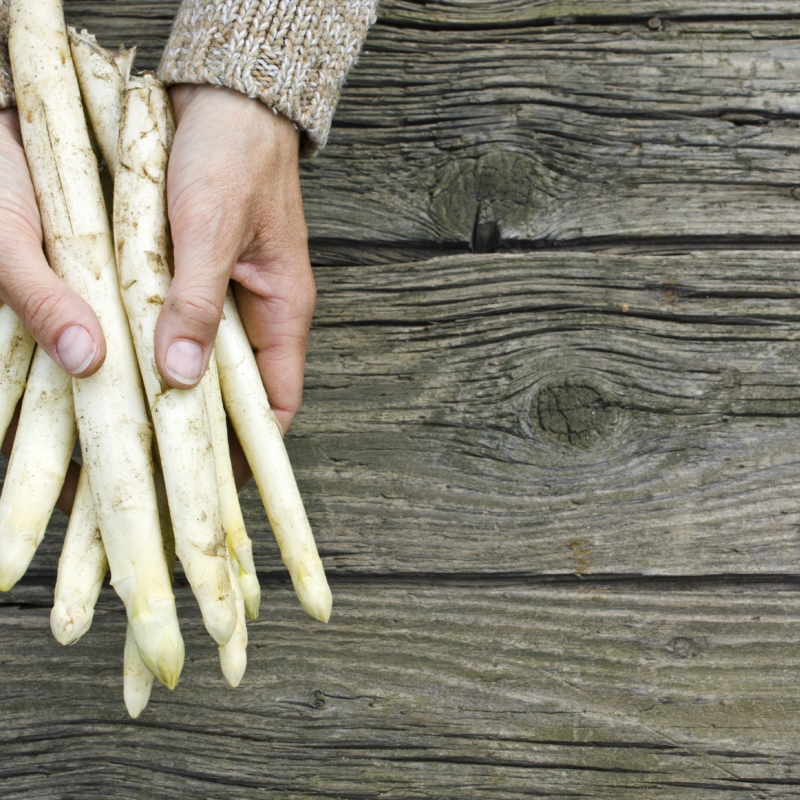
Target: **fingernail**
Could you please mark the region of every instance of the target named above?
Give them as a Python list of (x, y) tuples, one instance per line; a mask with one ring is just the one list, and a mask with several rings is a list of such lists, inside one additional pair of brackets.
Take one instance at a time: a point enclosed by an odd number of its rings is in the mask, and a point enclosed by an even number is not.
[(165, 369), (173, 379), (188, 386), (194, 384), (201, 378), (203, 367), (203, 350), (199, 345), (193, 342), (184, 340), (179, 340), (172, 343), (168, 349), (165, 361)]
[(71, 374), (77, 375), (84, 371), (92, 361), (97, 351), (97, 345), (88, 331), (80, 325), (74, 325), (65, 329), (59, 337), (56, 346), (57, 355), (64, 369)]

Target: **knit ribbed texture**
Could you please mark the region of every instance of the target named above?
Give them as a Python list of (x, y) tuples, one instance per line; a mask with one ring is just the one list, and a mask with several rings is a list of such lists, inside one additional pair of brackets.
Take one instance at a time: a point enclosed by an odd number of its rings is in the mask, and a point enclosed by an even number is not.
[(5, 108), (15, 103), (15, 100), (11, 75), (7, 41), (8, 35), (8, 30), (9, 0), (0, 0), (0, 108)]
[[(303, 133), (303, 155), (310, 155), (324, 145), (344, 78), (355, 61), (369, 26), (374, 22), (377, 0), (189, 0), (183, 0), (158, 71), (159, 77), (169, 85), (177, 83), (208, 84), (225, 86), (257, 99), (290, 119)], [(0, 0), (0, 108), (15, 104), (9, 65), (7, 45), (9, 0)]]
[(377, 0), (191, 0), (183, 0), (158, 72), (160, 78), (167, 84), (187, 83), (225, 86), (260, 100), (295, 123), (304, 134), (304, 154), (308, 155), (324, 145), (345, 75), (356, 58), (369, 26), (374, 21)]

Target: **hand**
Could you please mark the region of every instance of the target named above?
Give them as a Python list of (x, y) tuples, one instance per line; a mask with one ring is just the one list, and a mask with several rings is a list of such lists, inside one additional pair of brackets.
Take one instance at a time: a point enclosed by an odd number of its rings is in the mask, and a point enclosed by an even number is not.
[(70, 374), (81, 377), (94, 373), (102, 364), (105, 357), (105, 342), (99, 322), (89, 305), (63, 283), (50, 268), (43, 253), (41, 222), (22, 144), (16, 109), (0, 110), (0, 298), (13, 309), (46, 352)]
[[(184, 388), (198, 383), (210, 357), (229, 278), (235, 280), (237, 301), (274, 411), (285, 431), (301, 405), (306, 340), (315, 302), (315, 286), (309, 260), (298, 170), (298, 133), (289, 121), (271, 112), (263, 104), (231, 90), (217, 87), (180, 85), (170, 90), (178, 124), (168, 174), (168, 198), (175, 257), (175, 277), (156, 330), (156, 359), (163, 378), (172, 386)], [(105, 341), (94, 311), (50, 270), (43, 253), (41, 224), (21, 142), (15, 109), (0, 110), (0, 298), (11, 306), (44, 349), (68, 372), (81, 378), (93, 374), (105, 358)]]
[[(156, 331), (156, 357), (161, 374), (172, 387), (196, 385), (209, 360), (229, 277), (235, 279), (237, 300), (271, 403), (285, 432), (301, 404), (306, 342), (315, 300), (315, 287), (309, 261), (298, 171), (298, 133), (285, 118), (277, 116), (259, 102), (225, 88), (183, 85), (170, 90), (178, 124), (169, 170), (168, 199), (175, 254), (175, 278)], [(69, 373), (81, 378), (93, 374), (105, 359), (105, 339), (93, 310), (54, 274), (44, 258), (40, 219), (22, 145), (16, 109), (0, 110), (0, 298), (11, 306), (49, 355)], [(233, 465), (239, 487), (250, 473), (233, 436)]]
[(168, 200), (175, 259), (175, 276), (156, 329), (156, 358), (163, 377), (172, 387), (194, 386), (205, 370), (213, 345), (229, 278), (234, 279), (237, 300), (272, 407), (285, 432), (301, 405), (306, 343), (315, 301), (315, 286), (309, 260), (298, 169), (299, 134), (288, 120), (273, 113), (261, 103), (233, 91), (219, 87), (179, 85), (169, 90), (178, 123), (168, 170)]

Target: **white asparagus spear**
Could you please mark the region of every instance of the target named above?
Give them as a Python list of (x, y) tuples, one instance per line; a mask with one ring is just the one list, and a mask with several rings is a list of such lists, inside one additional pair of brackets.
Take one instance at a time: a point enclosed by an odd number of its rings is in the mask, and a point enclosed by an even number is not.
[[(113, 178), (116, 173), (118, 158), (119, 125), (121, 120), (123, 92), (131, 71), (136, 49), (126, 50), (121, 46), (119, 53), (113, 54), (98, 45), (94, 36), (83, 30), (80, 35), (71, 27), (69, 33), (71, 50), (86, 111), (101, 152), (111, 177), (110, 190), (103, 186), (108, 208), (113, 206)], [(132, 718), (137, 718), (148, 704), (154, 677), (141, 660), (130, 623), (127, 625), (124, 651), (123, 690), (125, 704)], [(158, 458), (156, 453), (154, 457), (156, 487), (161, 525), (171, 576), (174, 568), (174, 545), (161, 472), (158, 466)], [(64, 576), (65, 583), (70, 576)]]
[(237, 618), (235, 630), (229, 641), (224, 645), (218, 648), (220, 664), (223, 674), (231, 687), (237, 688), (242, 680), (247, 664), (247, 657), (246, 650), (248, 642), (248, 637), (246, 626), (244, 597), (236, 578), (238, 567), (235, 557), (230, 554), (228, 564), (236, 598)]
[(23, 324), (9, 306), (3, 304), (0, 308), (0, 443), (4, 437), (18, 402), (23, 393), (35, 345), (35, 341)]
[[(135, 719), (139, 716), (148, 703), (153, 683), (153, 676), (143, 663), (136, 647), (132, 646), (133, 638), (130, 624), (127, 626), (123, 665), (123, 694), (125, 704), (130, 716)], [(175, 555), (175, 544), (163, 476), (157, 445), (154, 449), (155, 481), (159, 514), (163, 536), (165, 557), (170, 573), (170, 579), (174, 579)]]
[(164, 559), (152, 476), (151, 435), (134, 350), (119, 293), (112, 238), (101, 191), (96, 158), (92, 152), (66, 32), (60, 0), (11, 0), (9, 11), (9, 51), (25, 150), (42, 218), (47, 255), (54, 270), (93, 307), (100, 320), (108, 346), (104, 366), (93, 376), (73, 381), (73, 394), (84, 462), (87, 469), (115, 590), (124, 602), (142, 659), (150, 670), (168, 687), (175, 687), (183, 664), (184, 652), (168, 570)]
[[(80, 36), (70, 31), (71, 44), (76, 62), (86, 61), (84, 70), (78, 62), (77, 67), (84, 100), (100, 141), (104, 140), (99, 129), (104, 130), (107, 139), (110, 132), (118, 135), (123, 85), (121, 79), (122, 70), (118, 70), (113, 55), (96, 45), (96, 41), (85, 32)], [(224, 673), (233, 686), (238, 685), (245, 669), (247, 636), (244, 627), (244, 612), (241, 593), (235, 592), (237, 619), (235, 631), (229, 642), (220, 648), (220, 659)], [(136, 652), (127, 644), (125, 652), (124, 687), (125, 702), (132, 717), (137, 717), (146, 705), (153, 681), (144, 674)], [(111, 152), (103, 147), (108, 166), (116, 175), (118, 150)], [(224, 412), (217, 382), (217, 394), (222, 417), (223, 433), (229, 468), (230, 461), (228, 452)], [(118, 97), (108, 97), (110, 85), (118, 93)], [(167, 106), (163, 102), (160, 108), (166, 116)], [(129, 62), (125, 66), (129, 73)]]
[(127, 625), (123, 661), (123, 695), (125, 704), (129, 714), (133, 719), (137, 719), (148, 703), (153, 685), (153, 674), (144, 664), (139, 655), (131, 625)]
[(41, 348), (37, 348), (28, 378), (15, 439), (0, 498), (0, 590), (7, 591), (24, 575), (42, 539), (64, 482), (77, 434), (73, 407), (71, 378)]
[[(54, 606), (51, 612), (51, 629), (59, 643), (66, 645), (75, 643), (90, 627), (94, 609), (107, 569), (107, 561), (101, 538), (86, 472), (82, 469), (59, 564)], [(124, 654), (123, 692), (127, 710), (135, 719), (147, 705), (154, 677), (141, 660), (130, 623), (127, 624)], [(165, 548), (165, 556), (172, 576), (175, 557), (171, 525), (162, 475), (158, 466), (158, 456), (154, 453), (156, 492)]]
[(86, 111), (101, 151), (112, 177), (116, 175), (118, 156), (119, 122), (122, 115), (122, 95), (131, 71), (136, 51), (135, 47), (129, 50), (121, 49), (116, 55), (98, 45), (95, 36), (84, 30), (79, 34), (73, 27), (68, 30), (71, 51)]
[(199, 604), (207, 630), (220, 646), (228, 642), (236, 627), (236, 599), (229, 572), (209, 420), (202, 387), (175, 390), (164, 383), (156, 365), (154, 343), (156, 323), (172, 279), (168, 259), (168, 227), (166, 197), (166, 168), (173, 130), (168, 96), (165, 89), (153, 76), (131, 79), (125, 91), (114, 196), (114, 233), (123, 299), (131, 328), (160, 451), (177, 553)]
[(221, 504), (222, 520), (229, 552), (235, 559), (235, 573), (242, 594), (247, 614), (253, 621), (258, 617), (261, 593), (252, 554), (252, 543), (247, 533), (239, 502), (230, 455), (226, 418), (220, 389), (216, 355), (212, 353), (207, 371), (201, 383), (205, 396), (209, 415)]
[(271, 525), (300, 602), (309, 615), (326, 623), (331, 613), (332, 597), (284, 444), (280, 427), (270, 407), (253, 352), (230, 289), (225, 300), (224, 313), (217, 336), (216, 350), (223, 400), (254, 476)]
[(51, 629), (56, 639), (63, 645), (73, 644), (84, 635), (91, 625), (94, 610), (108, 566), (105, 550), (103, 546), (87, 472), (82, 468), (59, 563), (53, 606), (50, 617)]

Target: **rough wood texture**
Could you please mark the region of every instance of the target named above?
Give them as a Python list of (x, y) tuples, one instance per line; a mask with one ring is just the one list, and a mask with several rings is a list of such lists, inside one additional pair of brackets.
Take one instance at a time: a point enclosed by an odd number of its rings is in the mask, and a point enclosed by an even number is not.
[[(793, 253), (713, 252), (670, 257), (567, 253), (459, 257), (404, 265), (324, 269), (318, 276), (319, 301), (309, 351), (304, 408), (289, 436), (289, 449), (321, 551), (330, 570), (346, 572), (671, 575), (797, 573), (800, 465), (800, 362), (796, 343), (800, 282)], [(283, 571), (257, 495), (250, 487), (243, 500), (259, 569)], [(60, 542), (53, 536), (33, 566), (53, 570)]]
[(580, 24), (455, 31), (379, 26), (350, 82), (337, 116), (337, 128), (324, 157), (306, 167), (306, 199), (316, 261), (364, 260), (365, 251), (351, 244), (366, 239), (374, 245), (366, 258), (397, 261), (448, 252), (507, 250), (554, 246), (677, 245), (693, 239), (716, 243), (794, 241), (799, 204), (791, 192), (800, 182), (796, 154), (800, 66), (794, 41), (796, 22), (677, 22), (654, 32), (644, 21), (613, 26)]
[(800, 13), (800, 5), (794, 0), (774, 0), (749, 2), (740, 0), (734, 3), (727, 0), (707, 0), (701, 4), (684, 0), (638, 0), (634, 2), (619, 2), (615, 0), (583, 0), (577, 3), (566, 0), (438, 0), (434, 3), (423, 0), (382, 0), (381, 17), (383, 21), (423, 28), (427, 27), (478, 28), (485, 29), (530, 23), (549, 24), (570, 20), (611, 21), (637, 19), (649, 22), (654, 29), (674, 19), (695, 18), (788, 17)]
[[(314, 261), (319, 264), (409, 260), (449, 252), (488, 251), (560, 245), (600, 247), (619, 244), (675, 247), (689, 240), (720, 243), (795, 243), (800, 204), (792, 193), (800, 184), (797, 125), (800, 118), (800, 60), (795, 42), (800, 29), (797, 3), (793, 3), (712, 3), (698, 20), (695, 4), (660, 4), (663, 22), (653, 23), (654, 3), (625, 4), (597, 14), (602, 4), (500, 2), (430, 3), (387, 2), (343, 94), (329, 146), (320, 158), (304, 166), (304, 193)], [(177, 3), (81, 3), (67, 4), (71, 20), (87, 20), (105, 43), (141, 41), (140, 66), (154, 67)]]
[(800, 617), (797, 592), (788, 587), (653, 592), (648, 594), (609, 586), (547, 588), (407, 585), (336, 586), (337, 611), (327, 628), (308, 620), (296, 606), (289, 585), (267, 589), (264, 619), (250, 625), (249, 667), (243, 685), (235, 692), (224, 685), (213, 648), (186, 589), (178, 592), (188, 638), (186, 671), (173, 695), (158, 686), (141, 722), (130, 722), (122, 705), (119, 674), (125, 621), (115, 597), (106, 590), (93, 629), (80, 644), (66, 650), (49, 638), (45, 590), (18, 590), (6, 599), (0, 618), (2, 651), (0, 789), (5, 800), (168, 797), (225, 800), (259, 797), (410, 798), (587, 797), (614, 800), (719, 800), (796, 797), (800, 776), (800, 703), (796, 695)]
[[(800, 782), (799, 634), (800, 394), (798, 239), (800, 80), (798, 0), (677, 1), (385, 0), (365, 52), (345, 89), (328, 149), (303, 168), (305, 205), (320, 292), (309, 352), (306, 400), (288, 442), (336, 598), (330, 627), (308, 621), (294, 598), (251, 484), (243, 499), (265, 588), (261, 619), (250, 627), (250, 665), (241, 690), (227, 690), (188, 589), (178, 581), (188, 665), (175, 695), (159, 688), (140, 722), (127, 720), (121, 698), (122, 610), (107, 587), (92, 631), (76, 648), (62, 649), (50, 637), (47, 621), (63, 519), (55, 521), (25, 580), (0, 602), (0, 796), (13, 800), (112, 798), (513, 798), (530, 796), (670, 800), (796, 799)], [(105, 45), (138, 43), (140, 68), (155, 66), (178, 0), (66, 0), (71, 23), (91, 28)]]

